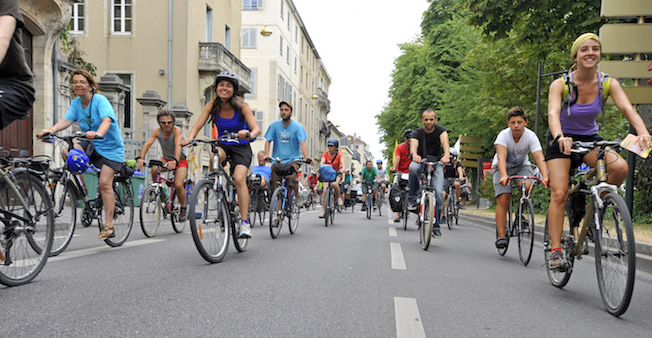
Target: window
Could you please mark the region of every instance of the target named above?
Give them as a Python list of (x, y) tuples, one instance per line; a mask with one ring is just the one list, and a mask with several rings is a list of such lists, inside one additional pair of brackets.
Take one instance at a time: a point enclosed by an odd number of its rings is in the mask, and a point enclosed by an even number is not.
[(295, 43), (298, 43), (298, 25), (295, 24)]
[(112, 33), (125, 33), (130, 34), (132, 30), (132, 0), (113, 0), (113, 5), (111, 10), (112, 28)]
[(296, 55), (294, 58), (294, 73), (297, 74), (298, 62)]
[(70, 24), (70, 32), (79, 34), (84, 33), (84, 23), (85, 7), (83, 1), (79, 3), (74, 3), (72, 9), (72, 14)]
[(242, 31), (242, 38), (241, 47), (244, 48), (256, 48), (257, 46), (257, 29), (254, 27), (250, 28), (243, 28)]
[(288, 9), (287, 16), (288, 20), (287, 21), (287, 27), (288, 31), (291, 31), (291, 19), (290, 12)]
[(256, 121), (258, 125), (261, 130), (265, 130), (263, 125), (264, 115), (263, 111), (258, 110), (254, 112), (254, 113), (256, 120)]
[(133, 89), (132, 74), (116, 74), (122, 81), (124, 85), (129, 86), (129, 91), (127, 91), (124, 100), (124, 111), (116, 112), (118, 123), (123, 122), (120, 127), (128, 128), (132, 128), (133, 112), (131, 98), (131, 92)]
[(293, 90), (292, 85), (288, 83), (287, 88), (287, 93), (286, 98), (285, 98), (287, 102), (293, 103)]
[(225, 45), (226, 49), (230, 51), (230, 27), (226, 26), (225, 29)]
[(251, 85), (251, 93), (245, 93), (244, 97), (247, 98), (251, 98), (256, 96), (256, 69), (251, 69), (250, 83)]
[(280, 50), (279, 50), (281, 57), (283, 54), (283, 38), (284, 37), (280, 36)]
[(303, 83), (303, 75), (304, 73), (303, 66), (300, 66), (301, 74), (301, 83)]
[(281, 1), (281, 10), (280, 15), (282, 20), (284, 17), (284, 1)]
[(244, 10), (255, 10), (263, 8), (263, 0), (244, 0), (243, 7)]
[(211, 42), (213, 41), (212, 36), (213, 16), (213, 12), (211, 8), (207, 6), (206, 7), (206, 25), (205, 30), (206, 30), (205, 34), (206, 42)]
[(289, 66), (290, 63), (290, 59), (289, 46), (290, 45), (286, 46), (286, 62)]

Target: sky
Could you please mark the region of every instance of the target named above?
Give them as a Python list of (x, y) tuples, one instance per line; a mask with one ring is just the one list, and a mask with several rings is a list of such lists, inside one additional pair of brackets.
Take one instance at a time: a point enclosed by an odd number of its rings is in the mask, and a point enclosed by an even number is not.
[(419, 36), (422, 15), (429, 5), (428, 0), (408, 0), (396, 1), (382, 0), (374, 2), (354, 0), (332, 0), (326, 1), (304, 0), (293, 0), (301, 18), (331, 78), (328, 96), (331, 103), (331, 110), (327, 118), (335, 125), (340, 125), (339, 130), (348, 135), (358, 134), (369, 145), (375, 159), (380, 158), (383, 147), (380, 143), (380, 136), (375, 117), (389, 101), (389, 88), (391, 84), (391, 73), (394, 68), (394, 61), (401, 53), (398, 44), (413, 41)]

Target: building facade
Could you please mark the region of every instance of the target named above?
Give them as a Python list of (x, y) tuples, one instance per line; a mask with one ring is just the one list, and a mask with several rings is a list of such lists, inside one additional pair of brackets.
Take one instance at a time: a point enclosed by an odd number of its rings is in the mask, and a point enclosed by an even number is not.
[[(330, 111), (330, 102), (328, 98), (328, 91), (331, 80), (313, 42), (310, 37), (292, 0), (244, 0), (242, 16), (241, 51), (243, 60), (251, 70), (252, 92), (246, 95), (245, 99), (256, 113), (258, 121), (262, 121), (261, 127), (264, 133), (271, 122), (279, 119), (278, 102), (285, 101), (292, 103), (294, 107), (293, 118), (304, 126), (308, 135), (307, 146), (310, 155), (318, 159), (326, 148), (326, 142), (329, 132), (327, 116)], [(264, 137), (253, 143), (254, 153), (264, 148)], [(262, 38), (259, 33), (266, 28), (272, 32), (271, 37)]]

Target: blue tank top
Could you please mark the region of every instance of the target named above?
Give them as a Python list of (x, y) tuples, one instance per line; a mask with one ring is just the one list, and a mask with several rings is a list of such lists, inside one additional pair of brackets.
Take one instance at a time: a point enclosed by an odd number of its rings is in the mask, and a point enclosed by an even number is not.
[[(237, 111), (234, 111), (234, 116), (230, 119), (225, 119), (220, 117), (219, 114), (215, 114), (214, 123), (217, 129), (218, 133), (218, 137), (220, 137), (227, 133), (237, 132), (244, 129), (248, 129), (246, 122), (245, 122), (241, 113)], [(219, 144), (230, 145), (246, 144), (250, 142), (250, 139), (246, 139), (244, 140), (240, 140), (237, 142), (219, 142)]]

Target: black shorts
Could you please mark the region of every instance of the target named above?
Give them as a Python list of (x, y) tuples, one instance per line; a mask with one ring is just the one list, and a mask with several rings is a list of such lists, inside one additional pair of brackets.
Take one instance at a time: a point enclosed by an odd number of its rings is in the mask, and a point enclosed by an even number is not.
[(24, 85), (16, 83), (0, 83), (0, 131), (16, 120), (23, 120), (27, 118), (35, 98), (33, 89)]
[(229, 145), (218, 144), (218, 147), (224, 150), (230, 163), (232, 168), (234, 168), (238, 165), (243, 165), (248, 169), (250, 165), (252, 160), (252, 152), (250, 144), (246, 143), (247, 144)]
[[(553, 159), (560, 158), (566, 158), (571, 160), (571, 168), (579, 167), (583, 161), (583, 156), (579, 154), (572, 153), (569, 155), (564, 154), (559, 151), (558, 145), (551, 147), (548, 146), (550, 142), (554, 139), (549, 130), (546, 134), (547, 136), (545, 158), (546, 161)], [(571, 137), (574, 141), (589, 142), (596, 141), (600, 141), (604, 140), (603, 137), (598, 134), (590, 135), (581, 135), (565, 134), (565, 137)]]
[(90, 140), (83, 140), (78, 143), (83, 149), (85, 153), (89, 156), (91, 163), (96, 167), (101, 170), (103, 165), (107, 165), (109, 167), (113, 169), (117, 172), (121, 172), (124, 163), (111, 160), (106, 158), (101, 155), (96, 151), (94, 151), (94, 146)]

